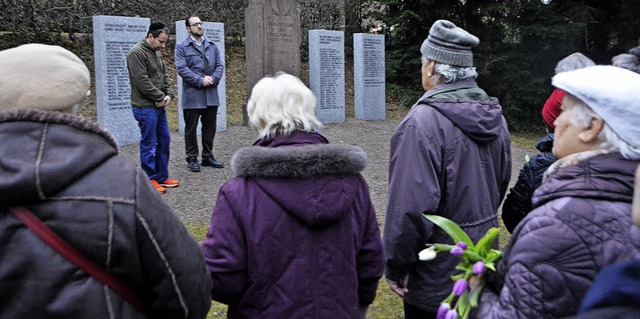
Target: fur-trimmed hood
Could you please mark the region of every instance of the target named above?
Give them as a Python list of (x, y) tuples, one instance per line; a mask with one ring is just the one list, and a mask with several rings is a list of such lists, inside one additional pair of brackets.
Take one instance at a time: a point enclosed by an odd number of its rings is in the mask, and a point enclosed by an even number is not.
[(259, 141), (255, 144), (264, 146), (253, 146), (240, 149), (231, 160), (232, 169), (239, 179), (246, 180), (248, 187), (258, 187), (260, 192), (264, 192), (288, 213), (294, 216), (308, 225), (317, 226), (325, 225), (340, 219), (349, 211), (349, 207), (354, 203), (355, 195), (363, 181), (359, 173), (365, 168), (367, 157), (365, 152), (359, 147), (341, 144), (329, 145), (324, 137), (315, 133), (296, 132), (290, 136), (273, 138)]
[(295, 178), (307, 178), (319, 175), (356, 175), (366, 167), (367, 155), (360, 147), (342, 144), (329, 145), (325, 144), (312, 144), (302, 146), (268, 147), (254, 146), (242, 148), (235, 153), (231, 161), (231, 168), (237, 176), (250, 177)]

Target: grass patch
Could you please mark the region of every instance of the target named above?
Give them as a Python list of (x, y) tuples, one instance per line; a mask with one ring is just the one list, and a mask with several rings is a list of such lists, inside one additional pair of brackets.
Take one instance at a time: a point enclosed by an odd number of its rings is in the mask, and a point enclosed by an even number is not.
[(535, 144), (544, 136), (539, 133), (535, 132), (517, 132), (515, 133), (511, 133), (512, 141), (512, 145), (513, 145), (533, 153), (538, 153), (537, 149), (535, 148)]

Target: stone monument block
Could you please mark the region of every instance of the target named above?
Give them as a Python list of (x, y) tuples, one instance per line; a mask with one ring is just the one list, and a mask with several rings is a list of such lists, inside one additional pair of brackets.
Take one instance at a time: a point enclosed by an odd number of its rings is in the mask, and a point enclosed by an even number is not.
[(309, 30), (309, 77), (310, 87), (317, 99), (316, 115), (321, 122), (325, 124), (334, 123), (341, 123), (345, 121), (345, 69), (344, 46), (344, 32), (340, 31), (314, 30)]
[[(253, 87), (258, 80), (267, 75), (272, 75), (281, 71), (300, 77), (300, 13), (294, 0), (249, 0), (249, 4), (245, 12), (245, 36), (247, 91), (247, 98), (249, 98)], [(246, 105), (243, 109), (243, 123), (247, 125)]]
[(384, 35), (366, 34), (361, 33), (359, 34), (354, 34), (354, 85), (355, 115), (357, 119), (366, 120), (385, 120), (386, 101), (385, 66), (385, 40)]
[(126, 60), (127, 53), (136, 43), (145, 38), (151, 19), (113, 16), (94, 16), (93, 20), (95, 79), (97, 114), (98, 123), (108, 129), (115, 137), (118, 145), (125, 145), (139, 142), (140, 134), (137, 122), (134, 117), (131, 109), (130, 96), (131, 91)]
[[(224, 23), (209, 22), (203, 21), (204, 37), (213, 41), (219, 50), (220, 55), (223, 65), (225, 65), (225, 42)], [(216, 127), (216, 131), (225, 131), (227, 128), (227, 116), (226, 93), (226, 68), (218, 85), (218, 92), (220, 101), (220, 105), (218, 108)], [(182, 110), (182, 96), (183, 92), (182, 85), (182, 78), (177, 74), (178, 102), (179, 108), (178, 112), (179, 122), (179, 132), (184, 134), (185, 127), (184, 116)], [(182, 42), (188, 35), (184, 20), (175, 22), (176, 34), (176, 43)], [(201, 134), (201, 125), (199, 122), (197, 130), (197, 134)]]

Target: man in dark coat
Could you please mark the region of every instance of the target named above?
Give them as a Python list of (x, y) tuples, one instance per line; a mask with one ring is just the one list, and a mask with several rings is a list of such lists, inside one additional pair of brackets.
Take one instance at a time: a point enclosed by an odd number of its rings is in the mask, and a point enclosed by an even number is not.
[(183, 80), (183, 91), (181, 103), (185, 122), (185, 136), (186, 158), (190, 171), (199, 173), (198, 157), (197, 128), (199, 118), (202, 125), (202, 165), (218, 168), (224, 168), (224, 163), (215, 160), (213, 153), (213, 144), (215, 136), (217, 123), (217, 114), (219, 105), (218, 86), (223, 75), (224, 67), (218, 48), (213, 42), (204, 36), (203, 24), (200, 18), (196, 16), (190, 16), (185, 19), (186, 29), (189, 34), (186, 39), (176, 45), (175, 52), (175, 62), (177, 71)]
[(400, 124), (391, 140), (388, 205), (384, 230), (384, 240), (387, 256), (386, 278), (391, 288), (404, 299), (405, 318), (435, 318), (439, 304), (451, 291), (453, 284), (450, 279), (459, 260), (447, 254), (439, 254), (436, 259), (427, 263), (417, 260), (418, 254), (429, 243), (450, 243), (451, 239), (446, 233), (424, 218), (422, 214), (436, 214), (452, 220), (462, 227), (475, 242), (489, 229), (498, 226), (497, 211), (505, 193), (511, 176), (510, 135), (498, 101), (488, 96), (474, 81), (476, 75), (471, 48), (479, 43), (479, 39), (448, 21), (440, 20), (435, 22), (422, 46), (422, 83), (426, 92)]

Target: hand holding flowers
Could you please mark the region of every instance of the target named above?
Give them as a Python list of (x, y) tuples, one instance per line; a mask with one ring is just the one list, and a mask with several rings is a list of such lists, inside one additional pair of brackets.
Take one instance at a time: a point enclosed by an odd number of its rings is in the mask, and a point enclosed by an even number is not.
[(451, 277), (454, 282), (453, 292), (440, 304), (437, 314), (437, 319), (454, 319), (461, 318), (466, 319), (472, 309), (477, 307), (480, 294), (484, 286), (484, 277), (487, 271), (495, 271), (495, 263), (501, 258), (501, 252), (491, 248), (499, 234), (499, 229), (494, 227), (488, 230), (487, 234), (474, 244), (466, 233), (452, 221), (440, 216), (432, 215), (424, 215), (427, 219), (443, 229), (457, 244), (453, 245), (441, 244), (429, 244), (427, 248), (419, 253), (418, 258), (425, 261), (434, 259), (439, 252), (448, 252), (453, 255), (461, 257), (462, 261), (455, 267), (462, 272)]

